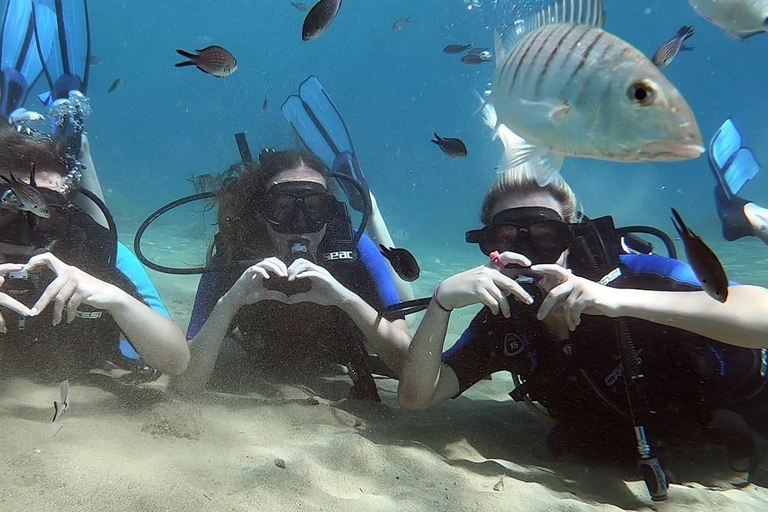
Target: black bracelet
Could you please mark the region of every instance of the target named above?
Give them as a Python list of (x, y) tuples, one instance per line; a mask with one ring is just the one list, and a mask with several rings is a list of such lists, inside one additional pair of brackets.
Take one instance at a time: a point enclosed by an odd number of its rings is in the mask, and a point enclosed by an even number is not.
[(447, 313), (449, 313), (453, 310), (447, 308), (440, 303), (437, 296), (439, 288), (439, 284), (435, 289), (433, 293), (432, 300), (440, 309)]

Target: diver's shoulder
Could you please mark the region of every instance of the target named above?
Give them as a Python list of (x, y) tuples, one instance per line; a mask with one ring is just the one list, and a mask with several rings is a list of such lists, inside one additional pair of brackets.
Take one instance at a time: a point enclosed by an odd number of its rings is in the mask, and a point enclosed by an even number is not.
[(682, 288), (700, 289), (699, 283), (691, 267), (686, 263), (679, 260), (655, 254), (624, 254), (619, 257), (623, 274), (635, 280), (642, 279), (650, 282), (657, 280), (675, 284)]

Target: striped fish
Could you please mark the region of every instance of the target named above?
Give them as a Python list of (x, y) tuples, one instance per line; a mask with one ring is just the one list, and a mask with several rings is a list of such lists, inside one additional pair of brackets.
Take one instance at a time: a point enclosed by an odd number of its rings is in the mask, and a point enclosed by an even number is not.
[(235, 72), (237, 68), (237, 63), (235, 58), (229, 51), (222, 47), (216, 45), (212, 45), (196, 51), (197, 55), (180, 49), (175, 50), (178, 54), (188, 59), (188, 60), (175, 64), (175, 67), (196, 66), (199, 70), (203, 72), (219, 78), (224, 78)]
[[(13, 203), (14, 209), (30, 212), (40, 218), (49, 218), (51, 214), (47, 204), (37, 187), (35, 177), (35, 165), (33, 162), (30, 167), (30, 184), (25, 183), (17, 179), (11, 171), (10, 178), (0, 175), (0, 178), (7, 182), (14, 197)], [(4, 193), (2, 201), (3, 205), (9, 202), (10, 198)]]
[(692, 111), (680, 93), (642, 53), (624, 41), (602, 29), (604, 14), (602, 0), (559, 0), (534, 15), (497, 29), (495, 33), (497, 59), (491, 94), (487, 100), (492, 103), (497, 113), (497, 128), (502, 123), (524, 140), (506, 150), (507, 168), (533, 162), (540, 185), (548, 183), (561, 167), (564, 157), (573, 156), (621, 162), (674, 161), (698, 157), (703, 151), (701, 134)]
[(768, 0), (689, 0), (689, 2), (699, 15), (721, 28), (730, 36), (737, 39), (745, 39), (761, 33), (768, 32)]
[(689, 47), (684, 44), (686, 40), (693, 36), (695, 32), (692, 26), (683, 26), (674, 37), (662, 45), (653, 56), (652, 61), (660, 70), (669, 65), (679, 52), (684, 51), (692, 51), (694, 47)]

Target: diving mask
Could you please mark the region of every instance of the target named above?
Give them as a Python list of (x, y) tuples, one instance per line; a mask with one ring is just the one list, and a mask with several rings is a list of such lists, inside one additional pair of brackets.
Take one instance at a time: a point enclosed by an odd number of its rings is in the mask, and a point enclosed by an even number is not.
[(466, 232), (466, 242), (479, 244), (482, 252), (487, 255), (494, 251), (510, 251), (525, 255), (534, 264), (555, 263), (559, 257), (570, 245), (574, 238), (571, 226), (562, 220), (559, 214), (552, 209), (540, 207), (523, 207), (504, 210), (493, 216), (491, 224), (481, 229)]
[(261, 213), (275, 232), (281, 234), (302, 234), (319, 232), (324, 226), (332, 220), (337, 208), (338, 201), (332, 194), (328, 193), (323, 185), (313, 182), (295, 182), (278, 183), (267, 191), (262, 204)]

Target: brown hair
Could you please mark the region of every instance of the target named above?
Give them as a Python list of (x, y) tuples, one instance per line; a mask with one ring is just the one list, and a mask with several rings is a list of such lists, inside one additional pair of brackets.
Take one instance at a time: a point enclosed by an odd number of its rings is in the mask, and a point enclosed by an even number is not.
[(30, 134), (20, 132), (6, 122), (0, 122), (0, 174), (9, 176), (12, 171), (20, 178), (25, 177), (34, 162), (37, 171), (55, 172), (63, 176), (68, 174), (60, 155), (60, 148), (49, 136), (34, 132)]
[(312, 154), (304, 151), (284, 150), (282, 151), (264, 151), (259, 157), (259, 161), (248, 165), (236, 164), (226, 172), (236, 177), (225, 180), (218, 194), (219, 205), (218, 220), (217, 251), (221, 251), (227, 261), (252, 258), (266, 255), (253, 253), (268, 250), (269, 238), (259, 213), (269, 182), (280, 172), (305, 166), (325, 176), (326, 170), (322, 162)]
[(492, 220), (491, 215), (497, 202), (502, 198), (511, 195), (518, 195), (522, 196), (539, 191), (546, 191), (560, 204), (563, 215), (563, 219), (567, 222), (575, 222), (579, 209), (575, 194), (562, 177), (558, 174), (546, 185), (542, 188), (538, 183), (535, 175), (528, 166), (519, 166), (500, 174), (486, 195), (483, 201), (480, 216), (481, 222), (485, 225), (489, 225)]

